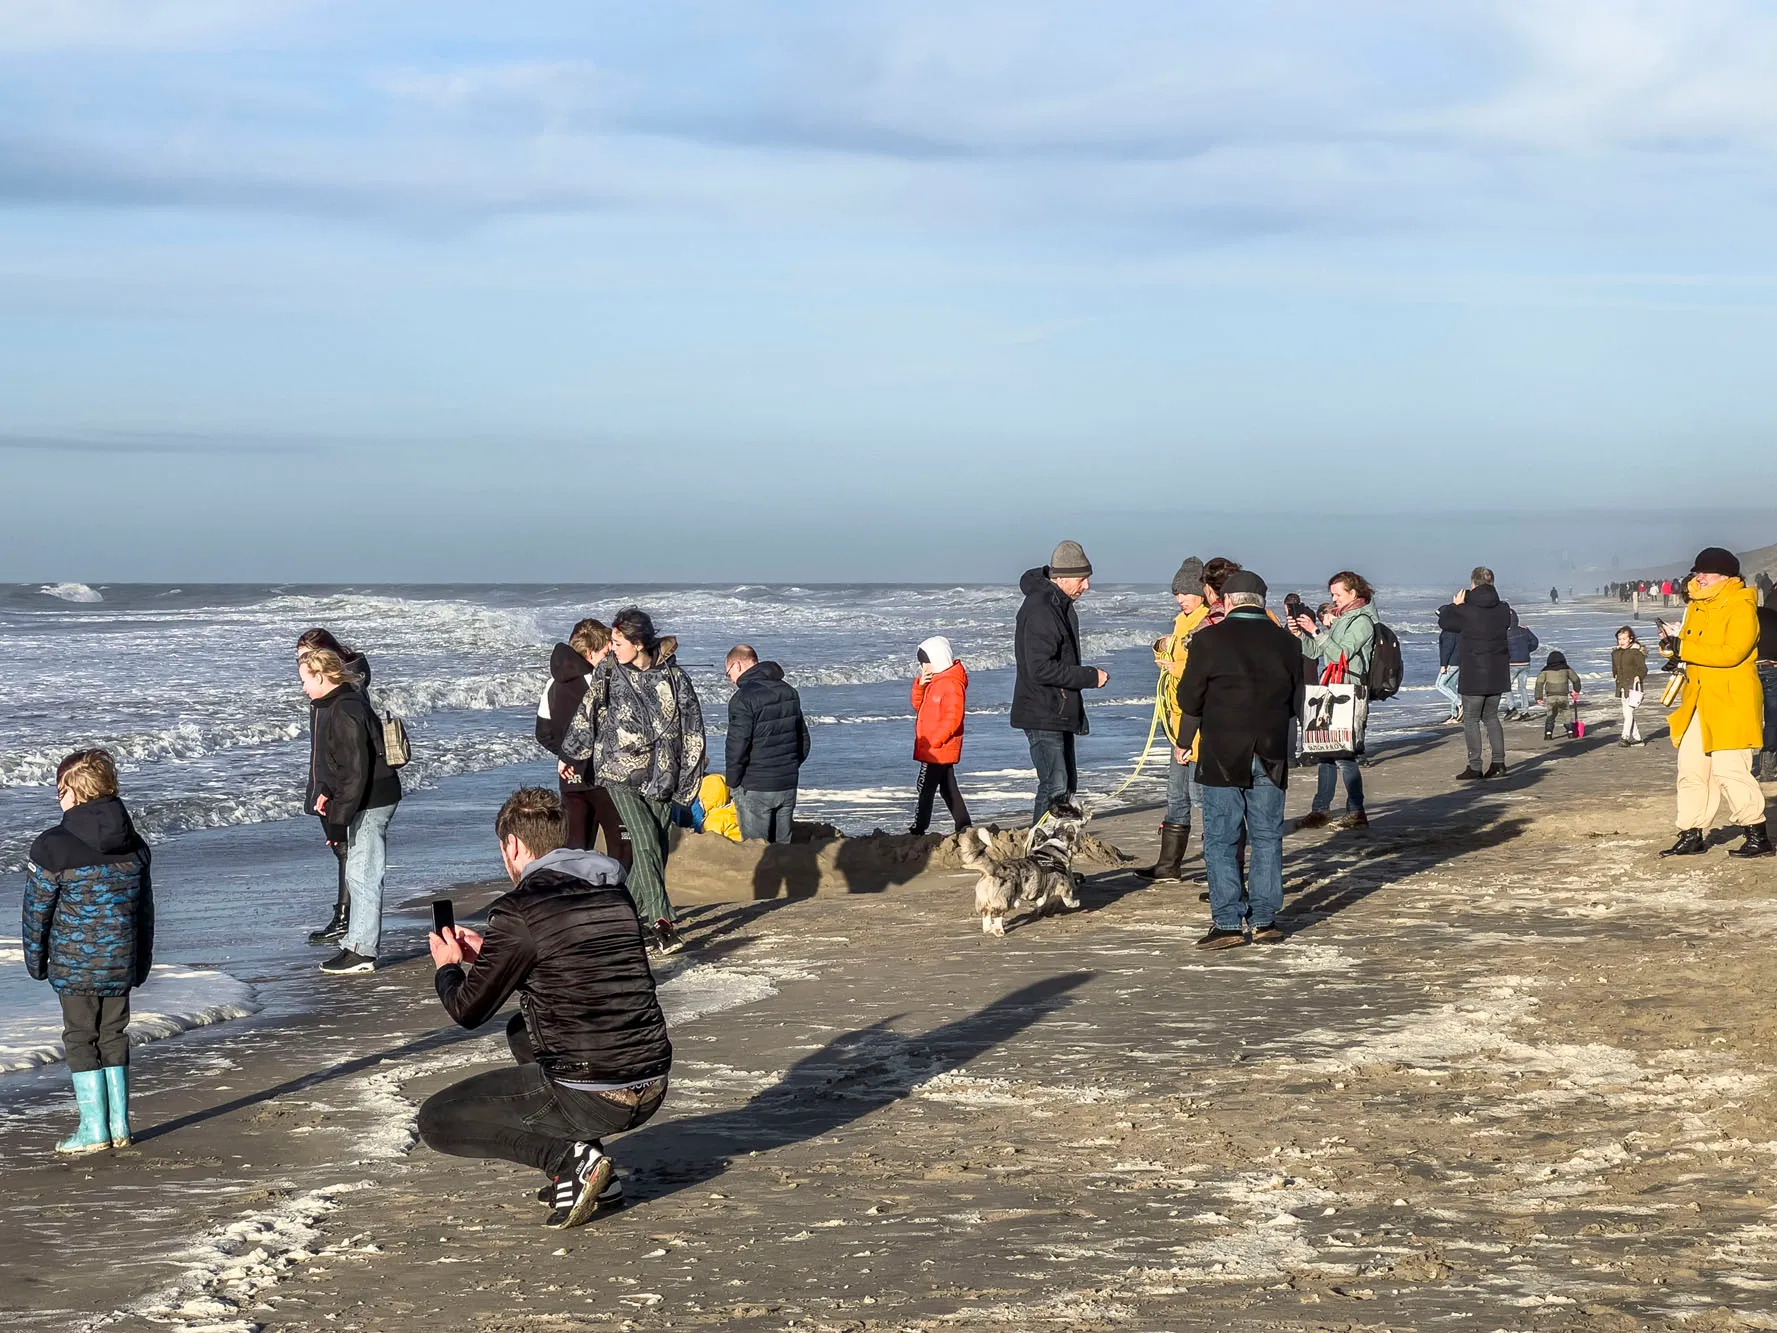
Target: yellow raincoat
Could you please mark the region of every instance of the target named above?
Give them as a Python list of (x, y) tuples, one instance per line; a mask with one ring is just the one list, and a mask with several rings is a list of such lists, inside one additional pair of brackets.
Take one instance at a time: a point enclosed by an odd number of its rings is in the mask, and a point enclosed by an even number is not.
[(1726, 579), (1706, 589), (1690, 584), (1691, 601), (1682, 626), (1678, 655), (1685, 664), (1686, 677), (1677, 709), (1669, 715), (1672, 743), (1678, 747), (1694, 716), (1700, 716), (1704, 752), (1763, 748), (1763, 693), (1756, 665), (1759, 634), (1756, 594), (1739, 579)]
[(704, 809), (702, 832), (725, 837), (736, 842), (741, 842), (738, 814), (724, 776), (711, 774), (702, 779), (699, 789), (699, 801)]
[[(1182, 612), (1176, 617), (1173, 633), (1157, 641), (1154, 647), (1154, 657), (1160, 673), (1159, 699), (1162, 710), (1162, 724), (1170, 741), (1176, 746), (1179, 732), (1181, 711), (1177, 699), (1178, 684), (1185, 671), (1190, 638), (1209, 616), (1209, 606), (1203, 604), (1191, 612)], [(1190, 757), (1196, 759), (1196, 745), (1194, 741)]]

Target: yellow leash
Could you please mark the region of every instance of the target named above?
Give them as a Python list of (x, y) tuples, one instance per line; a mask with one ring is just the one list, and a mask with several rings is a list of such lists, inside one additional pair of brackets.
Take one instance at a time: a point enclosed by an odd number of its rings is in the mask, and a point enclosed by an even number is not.
[(1139, 776), (1150, 754), (1155, 734), (1158, 729), (1163, 710), (1165, 675), (1163, 673), (1157, 680), (1153, 713), (1147, 738), (1135, 768), (1130, 777), (1106, 799), (1113, 799), (1122, 794)]

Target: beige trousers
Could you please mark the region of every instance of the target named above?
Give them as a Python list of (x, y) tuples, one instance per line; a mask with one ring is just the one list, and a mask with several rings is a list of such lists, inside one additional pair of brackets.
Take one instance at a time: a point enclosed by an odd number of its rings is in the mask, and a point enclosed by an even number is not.
[(1704, 751), (1700, 717), (1694, 716), (1679, 746), (1677, 766), (1677, 826), (1680, 830), (1691, 829), (1707, 830), (1712, 824), (1721, 804), (1726, 801), (1731, 822), (1742, 827), (1765, 821), (1764, 793), (1751, 771), (1752, 749)]

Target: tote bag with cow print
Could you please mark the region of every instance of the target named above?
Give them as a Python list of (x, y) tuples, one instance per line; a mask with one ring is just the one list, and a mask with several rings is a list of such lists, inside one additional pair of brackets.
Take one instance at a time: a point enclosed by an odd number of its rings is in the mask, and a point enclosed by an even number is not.
[(1364, 683), (1348, 673), (1346, 658), (1342, 657), (1323, 671), (1320, 683), (1305, 686), (1301, 717), (1300, 754), (1306, 760), (1354, 759), (1364, 754), (1364, 738), (1368, 708), (1368, 693)]

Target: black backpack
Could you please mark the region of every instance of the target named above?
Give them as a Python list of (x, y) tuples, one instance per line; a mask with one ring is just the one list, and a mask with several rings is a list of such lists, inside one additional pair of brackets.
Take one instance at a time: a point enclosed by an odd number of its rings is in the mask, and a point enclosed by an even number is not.
[(1365, 685), (1371, 701), (1387, 700), (1399, 692), (1404, 676), (1404, 661), (1400, 643), (1395, 633), (1384, 624), (1377, 621)]

